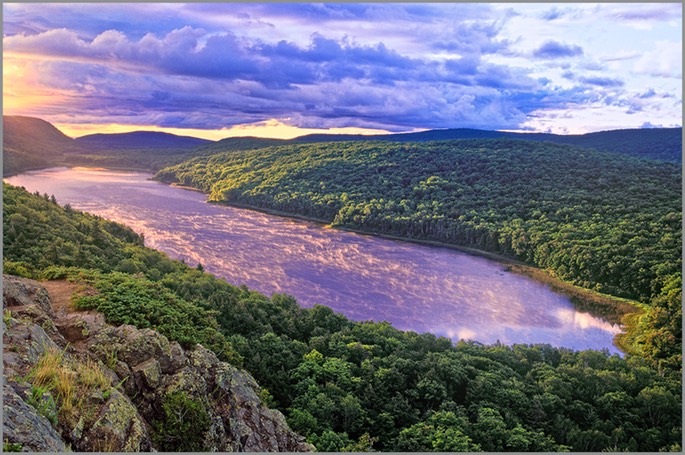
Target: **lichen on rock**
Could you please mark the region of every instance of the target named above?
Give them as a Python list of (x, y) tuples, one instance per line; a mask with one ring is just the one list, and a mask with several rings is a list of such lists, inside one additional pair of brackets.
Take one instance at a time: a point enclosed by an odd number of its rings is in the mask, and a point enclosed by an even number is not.
[[(32, 451), (65, 451), (69, 446), (79, 451), (146, 451), (159, 449), (154, 441), (160, 441), (161, 424), (169, 406), (169, 397), (175, 397), (175, 406), (190, 406), (203, 423), (201, 428), (195, 428), (197, 446), (206, 451), (313, 451), (314, 447), (289, 428), (282, 414), (265, 406), (259, 398), (259, 386), (249, 374), (219, 359), (213, 352), (200, 345), (188, 351), (152, 329), (139, 329), (130, 325), (112, 326), (104, 323), (100, 315), (63, 309), (53, 311), (48, 293), (35, 281), (5, 276), (3, 295), (4, 306), (12, 305), (13, 313), (3, 332), (5, 373), (22, 380), (48, 350), (61, 349), (66, 363), (90, 362), (102, 370), (106, 386), (92, 390), (77, 400), (77, 405), (55, 425), (39, 414), (11, 387), (4, 389), (5, 435), (10, 443), (19, 443)], [(166, 450), (174, 450), (183, 447), (184, 440), (166, 438)], [(16, 388), (31, 387), (30, 383), (22, 385), (15, 381)]]

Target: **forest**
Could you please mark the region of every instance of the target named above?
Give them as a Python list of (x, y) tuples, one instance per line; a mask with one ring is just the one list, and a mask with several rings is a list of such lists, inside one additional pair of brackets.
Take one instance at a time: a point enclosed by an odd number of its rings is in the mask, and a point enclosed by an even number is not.
[(677, 165), (549, 143), (503, 139), (394, 144), (379, 142), (347, 142), (276, 147), (198, 157), (159, 172), (156, 177), (162, 181), (196, 187), (210, 194), (210, 201), (231, 203), (311, 217), (338, 227), (405, 238), (435, 241), (492, 252), (539, 267), (565, 281), (609, 295), (634, 299), (660, 309), (661, 329), (657, 338), (641, 338), (632, 346), (669, 369), (680, 366), (681, 306), (662, 303), (671, 290), (680, 287), (682, 246), (681, 171)]
[[(433, 335), (399, 331), (385, 322), (354, 322), (324, 306), (301, 308), (291, 296), (277, 294), (267, 297), (244, 287), (237, 287), (144, 246), (144, 238), (124, 226), (57, 204), (52, 196), (36, 194), (5, 184), (3, 190), (4, 272), (37, 279), (69, 279), (98, 291), (79, 296), (76, 305), (101, 311), (109, 322), (151, 327), (188, 347), (200, 342), (225, 359), (248, 370), (262, 386), (262, 401), (284, 412), (291, 427), (302, 434), (321, 451), (680, 451), (682, 434), (680, 364), (662, 361), (672, 354), (668, 346), (660, 358), (649, 352), (625, 357), (597, 351), (575, 351), (543, 345), (486, 346), (472, 342), (456, 343)], [(645, 318), (646, 336), (663, 341), (664, 313), (680, 304), (681, 286), (675, 277), (661, 288)]]

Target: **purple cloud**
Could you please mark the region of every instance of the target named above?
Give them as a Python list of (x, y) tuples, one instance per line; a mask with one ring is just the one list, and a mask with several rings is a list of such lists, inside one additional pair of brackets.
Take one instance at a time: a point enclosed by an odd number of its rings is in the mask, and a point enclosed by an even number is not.
[(617, 6), (617, 9), (610, 12), (609, 15), (618, 19), (630, 21), (642, 21), (646, 22), (663, 21), (670, 21), (682, 16), (682, 4), (676, 3), (663, 3), (661, 4), (632, 4), (629, 6), (623, 5)]
[(580, 46), (561, 43), (553, 40), (547, 41), (532, 53), (535, 57), (547, 59), (551, 59), (583, 55), (583, 50)]
[[(58, 123), (74, 122), (74, 116), (110, 122), (211, 129), (276, 118), (293, 125), (312, 127), (362, 126), (400, 131), (416, 128), (466, 127), (515, 129), (544, 112), (604, 105), (648, 111), (665, 97), (642, 89), (639, 94), (628, 73), (614, 70), (626, 55), (616, 54), (614, 64), (598, 65), (593, 61), (614, 61), (579, 37), (563, 33), (544, 36), (534, 52), (519, 50), (541, 34), (517, 35), (514, 22), (520, 19), (541, 23), (541, 31), (547, 30), (549, 21), (561, 19), (560, 30), (570, 21), (587, 20), (589, 8), (533, 9), (527, 13), (520, 7), (502, 7), (489, 4), (261, 4), (257, 3), (196, 4), (58, 5), (3, 4), (5, 26), (4, 49), (6, 58), (25, 59), (25, 73), (47, 90), (57, 90), (65, 101), (61, 105), (37, 106), (35, 116), (47, 112)], [(604, 6), (596, 10), (602, 18), (617, 16), (623, 23), (665, 19), (661, 11), (673, 11), (673, 7), (640, 8), (641, 20), (625, 6)], [(673, 74), (673, 69), (638, 60), (634, 63), (644, 73)], [(661, 54), (670, 54), (676, 45), (660, 46)], [(634, 49), (633, 59), (646, 55), (643, 50)], [(659, 85), (661, 93), (670, 89)], [(670, 98), (680, 99), (675, 91)]]
[(592, 76), (588, 77), (580, 77), (576, 80), (583, 83), (603, 87), (619, 87), (624, 85), (624, 82), (618, 79), (606, 77)]

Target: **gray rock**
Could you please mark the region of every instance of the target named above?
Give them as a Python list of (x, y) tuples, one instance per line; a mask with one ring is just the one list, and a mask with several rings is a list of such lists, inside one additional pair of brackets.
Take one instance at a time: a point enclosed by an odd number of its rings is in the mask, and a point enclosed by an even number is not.
[(133, 368), (133, 372), (134, 378), (139, 389), (155, 389), (160, 385), (161, 373), (160, 363), (156, 359), (152, 358), (140, 364), (139, 364)]
[(85, 434), (80, 444), (79, 449), (86, 451), (115, 452), (134, 452), (151, 450), (151, 441), (145, 425), (136, 408), (127, 397), (113, 389), (109, 399), (101, 409), (96, 421)]
[(16, 320), (3, 335), (3, 343), (6, 353), (3, 357), (3, 363), (6, 371), (12, 371), (23, 376), (29, 370), (47, 350), (60, 350), (60, 347), (48, 335), (42, 327), (29, 320)]
[(239, 442), (237, 450), (262, 452), (271, 451), (315, 451), (314, 447), (306, 443), (303, 437), (293, 432), (288, 426), (284, 417), (280, 412), (270, 409), (262, 404), (257, 392), (259, 388), (255, 380), (248, 374), (226, 363), (222, 362), (218, 369), (215, 379), (215, 395), (223, 396), (227, 404), (219, 409), (225, 423), (229, 425), (228, 433), (232, 434), (234, 440)]
[(39, 414), (35, 408), (26, 403), (22, 399), (6, 382), (3, 386), (3, 436), (8, 442), (21, 444), (24, 451), (37, 452), (64, 452), (67, 448), (65, 442), (46, 418)]
[[(79, 451), (137, 451), (154, 450), (148, 430), (156, 420), (161, 418), (164, 400), (168, 394), (179, 391), (191, 398), (205, 404), (210, 423), (202, 436), (205, 448), (210, 451), (314, 451), (313, 447), (289, 428), (282, 414), (263, 405), (259, 397), (259, 386), (249, 374), (219, 360), (213, 352), (200, 345), (188, 351), (152, 329), (138, 329), (130, 325), (109, 326), (97, 314), (51, 313), (49, 297), (34, 281), (9, 278), (11, 290), (5, 293), (5, 301), (17, 309), (18, 316), (5, 325), (4, 370), (20, 376), (25, 374), (47, 349), (67, 345), (66, 340), (55, 327), (78, 345), (78, 350), (64, 353), (67, 359), (73, 356), (96, 358), (106, 367), (106, 375), (117, 389), (92, 391), (84, 400), (84, 409), (58, 425), (65, 439), (61, 439), (46, 419), (35, 412), (22, 420), (17, 413), (7, 413), (8, 404), (24, 413), (27, 406), (15, 390), (8, 389), (12, 396), (5, 400), (5, 427), (9, 428), (10, 442), (33, 444), (30, 449), (57, 451), (64, 450), (66, 439)], [(35, 431), (25, 430), (39, 418)]]
[(162, 355), (158, 358), (161, 369), (164, 374), (172, 374), (187, 365), (187, 359), (182, 348), (178, 342), (173, 341), (169, 343), (169, 352)]
[(65, 338), (67, 341), (72, 342), (84, 340), (90, 335), (89, 327), (85, 320), (77, 314), (71, 314), (62, 320), (57, 327), (60, 332)]
[(53, 314), (48, 294), (44, 287), (40, 286), (36, 281), (3, 274), (3, 304), (5, 308), (11, 307), (22, 306), (32, 304), (37, 304), (48, 316), (53, 316)]

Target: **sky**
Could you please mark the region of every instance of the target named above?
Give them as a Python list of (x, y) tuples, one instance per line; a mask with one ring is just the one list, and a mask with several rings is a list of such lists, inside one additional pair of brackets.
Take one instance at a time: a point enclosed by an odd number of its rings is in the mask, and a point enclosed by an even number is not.
[(299, 3), (3, 3), (3, 114), (40, 117), (54, 124), (72, 138), (95, 132), (162, 131), (217, 140), (232, 136), (292, 137), (313, 132), (358, 133), (404, 132), (446, 128), (470, 128), (576, 134), (612, 129), (682, 126), (682, 5), (678, 3), (520, 3), (353, 3), (331, 4)]

